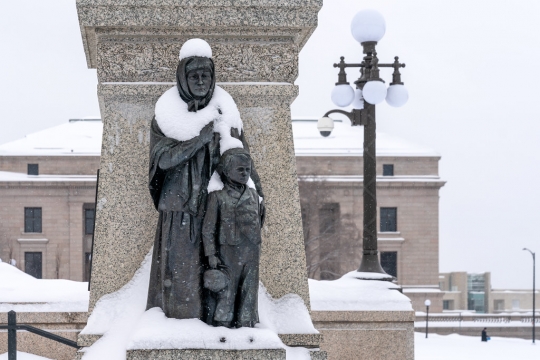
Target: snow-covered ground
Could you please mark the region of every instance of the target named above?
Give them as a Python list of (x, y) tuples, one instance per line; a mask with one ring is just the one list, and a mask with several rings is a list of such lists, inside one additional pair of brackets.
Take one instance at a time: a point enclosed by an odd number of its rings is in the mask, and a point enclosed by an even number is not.
[(493, 360), (536, 360), (540, 359), (540, 345), (533, 345), (531, 340), (516, 339), (512, 338), (491, 337), (491, 340), (487, 342), (480, 341), (480, 336), (444, 335), (430, 334), (426, 340), (426, 334), (420, 333), (414, 333), (414, 355), (415, 360), (474, 360), (482, 359)]
[(527, 340), (512, 338), (491, 337), (491, 340), (487, 342), (480, 342), (480, 336), (474, 337), (462, 336), (455, 334), (446, 336), (434, 334), (430, 334), (427, 340), (424, 333), (415, 333), (415, 360), (478, 360), (482, 359), (491, 360), (536, 360), (540, 359), (540, 345), (532, 345), (532, 340)]
[(88, 306), (89, 294), (87, 290), (88, 283), (67, 280), (47, 279), (37, 279), (23, 272), (17, 268), (4, 262), (0, 262), (0, 312), (6, 312), (12, 310), (19, 312), (83, 312), (88, 311)]

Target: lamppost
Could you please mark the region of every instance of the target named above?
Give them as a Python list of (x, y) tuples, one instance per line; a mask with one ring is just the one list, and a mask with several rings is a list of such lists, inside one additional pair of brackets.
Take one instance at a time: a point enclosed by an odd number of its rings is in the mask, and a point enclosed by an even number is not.
[(428, 328), (429, 312), (429, 308), (431, 304), (431, 301), (428, 299), (425, 300), (426, 312), (426, 338), (428, 338)]
[[(337, 109), (328, 111), (318, 122), (318, 128), (322, 136), (329, 136), (334, 127), (332, 118), (327, 117), (333, 113), (339, 113), (347, 116), (351, 121), (352, 126), (364, 126), (364, 134), (363, 157), (364, 165), (363, 188), (363, 257), (358, 272), (369, 272), (386, 274), (380, 265), (377, 242), (377, 208), (376, 185), (376, 130), (375, 105), (385, 100), (392, 106), (397, 107), (404, 105), (408, 99), (408, 93), (401, 80), (400, 68), (405, 67), (396, 55), (392, 64), (379, 64), (376, 49), (377, 42), (384, 36), (386, 27), (384, 19), (381, 14), (373, 10), (364, 10), (357, 13), (354, 17), (351, 24), (351, 31), (353, 36), (361, 45), (365, 55), (361, 63), (345, 63), (343, 56), (341, 61), (333, 66), (339, 68), (338, 81), (331, 95), (332, 100), (338, 107), (346, 107), (352, 104), (353, 108), (351, 112)], [(356, 90), (347, 82), (345, 68), (360, 68), (360, 77), (354, 82)], [(393, 68), (393, 80), (387, 88), (379, 75), (379, 69), (384, 67)]]
[(527, 248), (523, 248), (523, 250), (526, 250), (530, 252), (533, 258), (533, 295), (532, 293), (533, 299), (533, 317), (532, 322), (533, 320), (532, 329), (532, 339), (533, 345), (535, 342), (535, 296), (535, 253), (531, 251), (531, 250)]

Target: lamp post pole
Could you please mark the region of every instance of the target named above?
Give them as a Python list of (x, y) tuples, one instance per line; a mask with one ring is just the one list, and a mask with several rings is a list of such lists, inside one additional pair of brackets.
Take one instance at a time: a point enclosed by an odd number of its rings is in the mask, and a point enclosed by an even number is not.
[(429, 312), (429, 308), (431, 304), (431, 302), (428, 298), (426, 301), (425, 299), (426, 313), (426, 340), (428, 337), (428, 330)]
[(533, 291), (532, 295), (533, 299), (533, 307), (532, 328), (532, 341), (534, 345), (535, 343), (535, 326), (536, 320), (535, 315), (536, 311), (535, 306), (535, 300), (536, 296), (535, 291), (535, 253), (530, 250), (531, 249), (525, 248), (522, 250), (526, 250), (530, 252), (533, 258)]
[[(354, 104), (351, 112), (337, 109), (328, 111), (318, 122), (319, 132), (324, 136), (329, 136), (333, 128), (333, 120), (328, 117), (331, 113), (339, 113), (347, 116), (351, 121), (352, 126), (364, 126), (363, 161), (364, 161), (363, 178), (363, 255), (358, 271), (362, 272), (386, 274), (381, 266), (378, 255), (377, 232), (376, 157), (376, 116), (375, 105), (385, 100), (392, 106), (398, 107), (403, 105), (408, 99), (408, 94), (401, 81), (401, 76), (399, 69), (405, 67), (396, 55), (393, 63), (379, 64), (376, 49), (377, 42), (384, 35), (385, 29), (384, 17), (373, 10), (364, 10), (356, 14), (351, 25), (351, 30), (356, 40), (360, 42), (365, 55), (361, 63), (345, 63), (343, 56), (341, 61), (333, 66), (340, 69), (338, 76), (338, 81), (332, 93), (332, 99), (337, 106), (344, 107)], [(347, 83), (345, 68), (360, 68), (360, 78), (354, 82), (356, 86), (356, 91)], [(378, 73), (381, 67), (394, 68), (393, 79), (388, 90)], [(391, 280), (390, 276), (384, 280)]]

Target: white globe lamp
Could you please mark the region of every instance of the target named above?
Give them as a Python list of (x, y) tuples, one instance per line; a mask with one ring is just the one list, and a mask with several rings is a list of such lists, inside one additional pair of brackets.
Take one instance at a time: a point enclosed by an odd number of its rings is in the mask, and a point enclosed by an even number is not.
[(364, 100), (373, 105), (376, 105), (384, 101), (387, 95), (387, 89), (384, 83), (380, 81), (368, 81), (364, 86), (362, 92)]
[(353, 101), (354, 97), (354, 89), (348, 84), (339, 84), (334, 87), (331, 94), (331, 98), (333, 102), (336, 106), (342, 107), (346, 107), (350, 105)]
[(400, 107), (404, 105), (408, 100), (409, 96), (407, 88), (401, 84), (390, 85), (387, 91), (386, 100), (389, 105), (395, 107)]
[(352, 35), (359, 43), (370, 42), (378, 42), (384, 36), (386, 29), (386, 25), (384, 17), (379, 12), (370, 9), (366, 9), (358, 12), (353, 18), (351, 25), (351, 31)]

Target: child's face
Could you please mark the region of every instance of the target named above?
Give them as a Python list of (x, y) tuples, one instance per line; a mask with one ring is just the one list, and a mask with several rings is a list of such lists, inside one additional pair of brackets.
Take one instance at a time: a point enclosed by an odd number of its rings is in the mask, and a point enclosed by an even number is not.
[(243, 184), (247, 183), (250, 177), (251, 171), (251, 162), (244, 157), (234, 156), (229, 164), (227, 168), (226, 174), (228, 178), (235, 182)]

